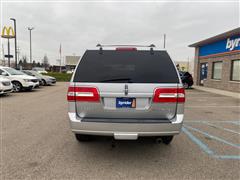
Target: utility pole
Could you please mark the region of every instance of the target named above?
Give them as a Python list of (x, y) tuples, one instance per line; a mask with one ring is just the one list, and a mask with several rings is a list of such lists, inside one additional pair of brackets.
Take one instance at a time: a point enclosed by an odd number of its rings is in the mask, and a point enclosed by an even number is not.
[(17, 60), (18, 62), (17, 57), (17, 37), (16, 24), (16, 19), (12, 18), (9, 19), (12, 20), (14, 22), (14, 26), (15, 38), (14, 36), (15, 44), (15, 68), (17, 68)]
[(30, 33), (30, 64), (32, 64), (32, 44), (31, 35), (31, 31), (35, 28), (33, 27), (30, 28), (29, 26), (28, 29)]

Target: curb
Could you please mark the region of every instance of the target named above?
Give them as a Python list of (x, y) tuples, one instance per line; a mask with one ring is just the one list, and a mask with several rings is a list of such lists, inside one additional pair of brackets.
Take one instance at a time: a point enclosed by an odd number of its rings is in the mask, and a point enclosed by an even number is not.
[(193, 89), (195, 89), (208, 92), (221, 95), (228, 96), (233, 98), (240, 99), (240, 93), (228, 91), (218, 89), (205, 87), (199, 86), (193, 86)]

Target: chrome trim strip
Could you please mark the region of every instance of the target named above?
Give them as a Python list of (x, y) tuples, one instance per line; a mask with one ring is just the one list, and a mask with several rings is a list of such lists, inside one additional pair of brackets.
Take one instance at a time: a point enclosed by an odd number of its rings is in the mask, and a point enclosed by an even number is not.
[(75, 96), (80, 97), (92, 97), (95, 95), (91, 92), (75, 92)]
[(160, 93), (159, 96), (159, 98), (177, 98), (178, 96), (178, 94), (176, 93)]

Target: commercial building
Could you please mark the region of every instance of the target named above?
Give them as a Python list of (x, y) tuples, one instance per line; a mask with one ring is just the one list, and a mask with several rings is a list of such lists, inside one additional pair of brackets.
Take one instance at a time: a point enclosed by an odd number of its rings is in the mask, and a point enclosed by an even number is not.
[(240, 27), (232, 30), (201, 41), (197, 42), (193, 44), (189, 45), (189, 47), (194, 47), (195, 49), (194, 70), (194, 74), (195, 84), (214, 88), (236, 92), (240, 92)]
[(67, 71), (73, 71), (78, 63), (80, 59), (80, 56), (66, 56), (65, 59), (65, 66)]

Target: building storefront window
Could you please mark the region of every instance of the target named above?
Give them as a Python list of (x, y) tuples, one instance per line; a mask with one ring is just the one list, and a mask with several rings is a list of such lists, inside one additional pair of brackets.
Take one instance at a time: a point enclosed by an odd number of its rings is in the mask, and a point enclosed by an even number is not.
[(213, 74), (212, 78), (217, 80), (221, 80), (222, 74), (222, 62), (213, 62)]
[(240, 81), (240, 60), (233, 60), (232, 63), (232, 70), (231, 74), (232, 72), (231, 76), (231, 80), (234, 81)]

